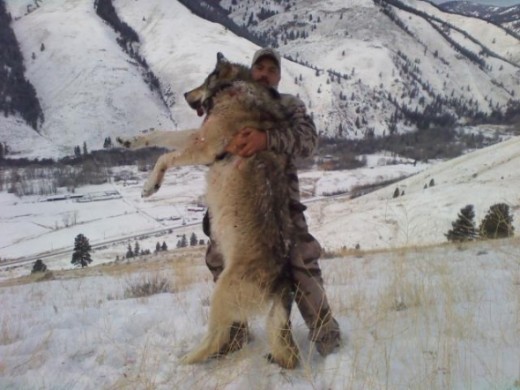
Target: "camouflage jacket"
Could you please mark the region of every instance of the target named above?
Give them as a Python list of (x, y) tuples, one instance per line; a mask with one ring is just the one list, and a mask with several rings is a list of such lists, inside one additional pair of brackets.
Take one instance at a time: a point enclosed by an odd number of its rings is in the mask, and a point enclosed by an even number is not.
[(294, 158), (306, 158), (312, 156), (316, 148), (318, 138), (315, 125), (312, 119), (308, 114), (304, 103), (298, 98), (289, 94), (281, 94), (281, 102), (288, 112), (290, 116), (291, 127), (284, 129), (280, 129), (281, 131), (268, 132), (268, 150), (278, 153), (287, 155), (288, 161), (286, 172), (289, 178), (290, 186), (290, 196), (293, 201), (300, 202), (300, 198), (299, 183), (297, 173), (297, 169), (294, 163)]

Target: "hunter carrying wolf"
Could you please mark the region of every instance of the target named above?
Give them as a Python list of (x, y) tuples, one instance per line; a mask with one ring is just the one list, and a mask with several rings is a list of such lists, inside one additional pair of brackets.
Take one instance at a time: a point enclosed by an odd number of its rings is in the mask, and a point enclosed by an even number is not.
[[(227, 147), (228, 152), (245, 158), (266, 150), (289, 156), (286, 173), (289, 180), (290, 206), (291, 217), (295, 226), (297, 238), (293, 251), (298, 251), (299, 256), (292, 252), (290, 259), (296, 294), (295, 299), (301, 314), (309, 329), (309, 339), (314, 342), (319, 353), (323, 356), (327, 356), (340, 346), (341, 335), (338, 323), (333, 317), (324, 288), (321, 271), (318, 260), (321, 254), (321, 247), (317, 240), (309, 232), (304, 213), (306, 207), (301, 203), (297, 170), (293, 160), (297, 158), (306, 158), (312, 155), (317, 145), (317, 132), (312, 118), (307, 114), (305, 104), (298, 98), (289, 94), (280, 94), (282, 104), (289, 113), (291, 126), (279, 131), (267, 132), (251, 128), (244, 128)], [(281, 57), (275, 49), (265, 48), (255, 52), (251, 67), (251, 75), (254, 80), (276, 90), (281, 79)], [(216, 282), (223, 269), (224, 261), (218, 250), (218, 243), (211, 238), (206, 253), (206, 263)], [(248, 323), (235, 323), (231, 331), (232, 346), (226, 346), (229, 351), (239, 350), (248, 340)], [(203, 225), (204, 232), (210, 237), (209, 217), (206, 213)]]

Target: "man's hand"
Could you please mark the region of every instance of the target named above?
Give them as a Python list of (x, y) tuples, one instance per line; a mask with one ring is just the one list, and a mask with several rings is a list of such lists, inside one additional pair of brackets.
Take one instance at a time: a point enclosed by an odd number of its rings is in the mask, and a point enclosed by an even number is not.
[(230, 142), (226, 149), (227, 152), (243, 157), (249, 157), (259, 152), (267, 150), (267, 134), (263, 131), (253, 128), (243, 128)]

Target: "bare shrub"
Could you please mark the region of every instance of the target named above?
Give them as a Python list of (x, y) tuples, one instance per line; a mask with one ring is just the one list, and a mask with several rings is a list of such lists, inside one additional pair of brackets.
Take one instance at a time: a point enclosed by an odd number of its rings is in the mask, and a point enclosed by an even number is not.
[(124, 295), (125, 298), (137, 298), (150, 296), (152, 295), (171, 292), (170, 286), (170, 282), (166, 278), (162, 278), (157, 275), (143, 275), (141, 279), (127, 282), (127, 287), (125, 288)]

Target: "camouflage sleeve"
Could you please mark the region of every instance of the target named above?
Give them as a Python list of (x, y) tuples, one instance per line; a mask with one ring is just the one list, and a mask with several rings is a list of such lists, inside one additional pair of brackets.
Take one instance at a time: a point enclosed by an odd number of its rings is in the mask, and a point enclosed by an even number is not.
[(293, 157), (305, 158), (311, 156), (314, 152), (317, 145), (317, 134), (315, 125), (312, 119), (308, 114), (304, 103), (298, 98), (292, 95), (282, 94), (281, 99), (290, 116), (289, 121), (290, 125), (288, 128), (280, 129), (277, 131), (268, 132), (268, 149), (277, 153), (287, 154)]

